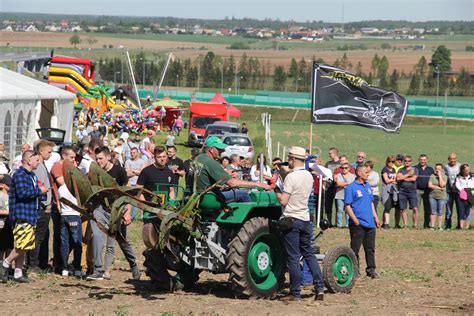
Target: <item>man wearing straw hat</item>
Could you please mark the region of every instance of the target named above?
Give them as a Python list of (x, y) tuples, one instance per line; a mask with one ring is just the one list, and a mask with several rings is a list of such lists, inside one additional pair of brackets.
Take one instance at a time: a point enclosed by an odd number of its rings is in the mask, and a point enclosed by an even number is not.
[(301, 289), (300, 291), (301, 277), (300, 258), (303, 257), (307, 264), (311, 272), (315, 289), (315, 300), (324, 300), (324, 284), (322, 274), (315, 255), (312, 244), (313, 228), (310, 218), (308, 206), (308, 202), (313, 185), (313, 177), (309, 171), (305, 170), (305, 166), (306, 152), (304, 148), (298, 147), (292, 147), (289, 152), (288, 157), (288, 162), (292, 172), (287, 175), (283, 183), (283, 187), (276, 191), (277, 198), (283, 208), (282, 218), (280, 222), (287, 255), (287, 263), (290, 276), (290, 294), (280, 299), (286, 301), (297, 301), (301, 299)]

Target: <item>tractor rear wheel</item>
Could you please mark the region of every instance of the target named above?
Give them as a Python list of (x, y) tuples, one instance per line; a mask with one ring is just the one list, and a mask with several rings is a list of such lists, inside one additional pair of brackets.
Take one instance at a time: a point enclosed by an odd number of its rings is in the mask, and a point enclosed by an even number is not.
[(350, 293), (355, 284), (356, 279), (358, 275), (358, 265), (356, 256), (350, 247), (344, 246), (337, 246), (337, 247), (330, 249), (323, 260), (323, 273), (326, 286), (329, 292), (336, 293)]
[(270, 225), (270, 220), (267, 218), (257, 217), (251, 219), (244, 224), (237, 235), (229, 245), (229, 251), (226, 257), (227, 269), (229, 272), (229, 276), (236, 292), (245, 296), (255, 298), (270, 298), (274, 296), (284, 281), (285, 265), (285, 256), (282, 239), (280, 233)]
[[(149, 276), (157, 287), (173, 292), (174, 290), (191, 288), (199, 279), (199, 275), (200, 271), (194, 270), (190, 267), (184, 264), (176, 264), (172, 262), (172, 260), (165, 256), (158, 249), (148, 249), (143, 252), (145, 259), (144, 264), (146, 276)], [(173, 277), (169, 272), (168, 269), (172, 269), (177, 272)]]

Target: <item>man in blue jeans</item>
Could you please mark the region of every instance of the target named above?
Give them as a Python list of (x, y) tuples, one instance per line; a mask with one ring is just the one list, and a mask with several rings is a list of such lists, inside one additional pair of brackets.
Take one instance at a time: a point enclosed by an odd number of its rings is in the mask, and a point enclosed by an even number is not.
[(304, 148), (298, 147), (291, 147), (288, 157), (288, 162), (293, 171), (287, 175), (283, 184), (283, 188), (277, 189), (276, 194), (278, 200), (284, 209), (282, 216), (287, 222), (292, 223), (292, 227), (283, 232), (283, 236), (287, 255), (287, 264), (290, 276), (290, 294), (280, 299), (284, 301), (297, 301), (301, 299), (301, 274), (300, 259), (302, 255), (311, 272), (315, 289), (315, 300), (324, 300), (324, 284), (322, 274), (314, 252), (312, 243), (313, 229), (310, 219), (308, 207), (308, 202), (313, 186), (313, 177), (309, 171), (305, 170), (305, 165), (306, 153)]
[(375, 259), (375, 247), (376, 227), (380, 228), (380, 222), (373, 203), (373, 196), (370, 184), (367, 182), (369, 173), (364, 165), (359, 165), (356, 170), (357, 179), (345, 188), (345, 197), (344, 201), (346, 208), (346, 212), (349, 217), (349, 225), (351, 244), (351, 248), (355, 252), (359, 266), (359, 252), (361, 245), (363, 245), (366, 259), (366, 272), (367, 276), (373, 279), (379, 278), (376, 268)]

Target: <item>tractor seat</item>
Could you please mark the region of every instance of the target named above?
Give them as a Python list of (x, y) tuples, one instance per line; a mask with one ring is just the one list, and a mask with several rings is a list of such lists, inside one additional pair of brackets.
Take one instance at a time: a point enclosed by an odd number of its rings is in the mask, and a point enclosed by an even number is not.
[(204, 194), (201, 199), (199, 205), (199, 209), (204, 212), (215, 211), (219, 211), (223, 209), (226, 205), (226, 202), (220, 197), (214, 193), (213, 192), (209, 192), (205, 194)]

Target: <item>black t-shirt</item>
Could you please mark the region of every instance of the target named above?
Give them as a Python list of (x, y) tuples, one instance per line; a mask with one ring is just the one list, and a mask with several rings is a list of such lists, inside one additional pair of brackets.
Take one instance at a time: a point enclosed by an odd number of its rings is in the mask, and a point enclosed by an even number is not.
[(116, 181), (119, 186), (123, 186), (127, 184), (128, 180), (128, 177), (126, 171), (123, 167), (114, 164), (112, 168), (108, 171), (107, 171), (109, 175), (113, 177)]
[(173, 159), (169, 158), (168, 166), (169, 164), (169, 166), (176, 165), (177, 165), (179, 170), (185, 170), (184, 168), (184, 164), (183, 160), (177, 157)]
[[(170, 185), (174, 184), (175, 178), (175, 174), (166, 166), (161, 169), (157, 168), (155, 164), (145, 167), (138, 176), (137, 185), (142, 185), (146, 189), (153, 192), (157, 191), (162, 191), (169, 192)], [(150, 196), (145, 195), (146, 200), (150, 200)]]
[[(177, 157), (173, 159), (169, 158), (168, 166), (170, 171), (173, 165), (177, 165), (178, 166), (178, 170), (185, 170), (183, 160)], [(175, 175), (173, 184), (178, 185), (179, 181), (179, 177), (176, 173)]]
[(383, 174), (387, 174), (388, 178), (391, 179), (396, 179), (396, 173), (395, 169), (385, 166), (381, 171), (382, 180), (384, 184), (387, 184), (384, 179)]
[(193, 174), (192, 165), (191, 165), (193, 160), (191, 159), (185, 160), (183, 164), (185, 172), (185, 177), (186, 189), (192, 189), (193, 183)]

